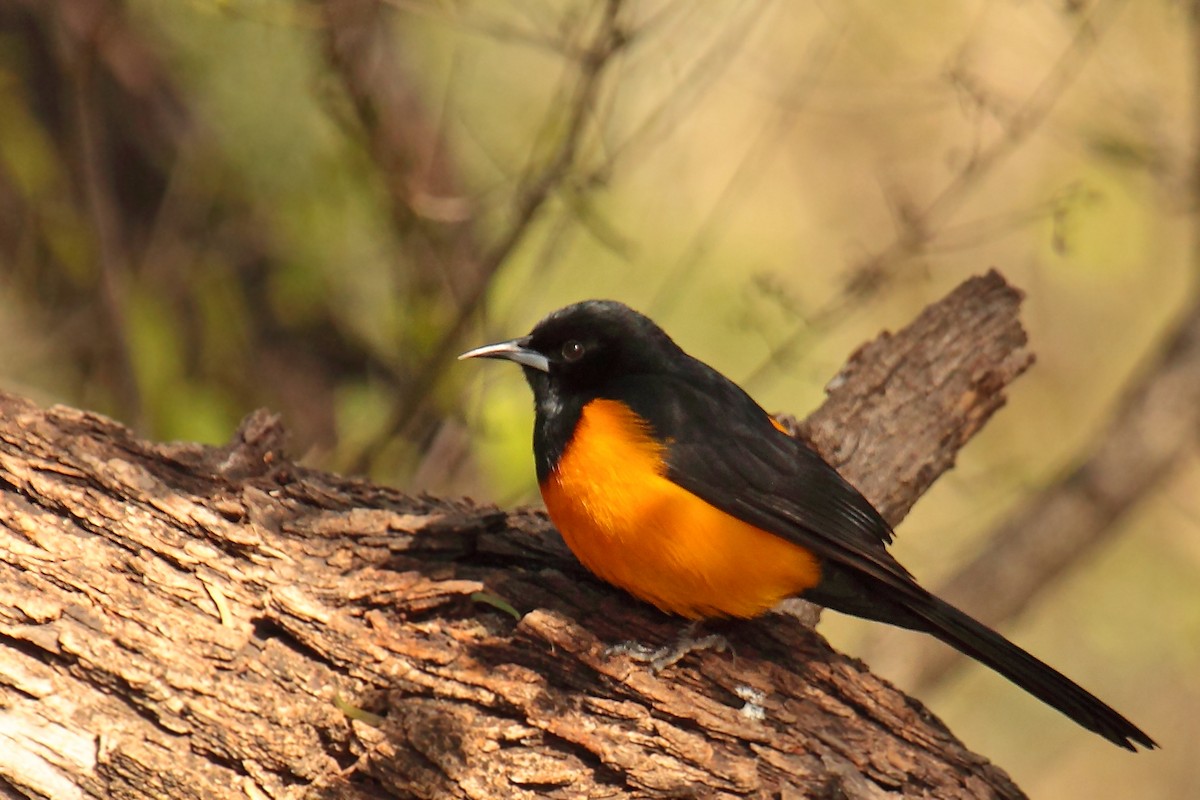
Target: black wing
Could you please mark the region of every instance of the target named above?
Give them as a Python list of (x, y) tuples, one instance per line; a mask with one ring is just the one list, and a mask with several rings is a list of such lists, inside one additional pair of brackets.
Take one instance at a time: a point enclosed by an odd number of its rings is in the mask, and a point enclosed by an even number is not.
[(885, 550), (892, 539), (892, 529), (860, 492), (801, 441), (776, 429), (769, 415), (738, 386), (696, 361), (696, 373), (685, 376), (631, 376), (614, 385), (614, 399), (620, 399), (651, 424), (658, 439), (667, 443), (667, 477), (721, 510), (807, 549), (821, 558), (866, 572), (899, 588), (916, 587), (909, 573)]

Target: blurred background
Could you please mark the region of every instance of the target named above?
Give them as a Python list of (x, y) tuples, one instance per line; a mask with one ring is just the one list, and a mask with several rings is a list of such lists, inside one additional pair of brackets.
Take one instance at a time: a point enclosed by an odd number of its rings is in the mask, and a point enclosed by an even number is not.
[(995, 267), (1027, 293), (1023, 315), (1038, 362), (1010, 391), (1010, 401), (899, 529), (898, 555), (921, 579), (1078, 680), (1144, 727), (1164, 749), (1132, 757), (1116, 750), (981, 668), (956, 662), (933, 640), (829, 616), (822, 631), (930, 705), (969, 746), (1000, 764), (1035, 798), (1200, 797), (1200, 458), (1200, 322), (1197, 187), (1200, 183), (1200, 19), (1184, 0), (930, 0), (926, 2), (606, 0), (0, 0), (0, 386), (44, 403), (63, 402), (115, 416), (149, 438), (225, 442), (245, 413), (264, 405), (284, 414), (295, 453), (316, 467), (365, 474), (403, 488), (513, 504), (538, 502), (530, 454), (531, 402), (518, 369), (453, 360), (466, 347), (523, 333), (550, 309), (591, 296), (619, 298), (656, 318), (684, 347), (744, 384), (769, 410), (804, 415), (855, 346), (899, 326), (967, 277)]

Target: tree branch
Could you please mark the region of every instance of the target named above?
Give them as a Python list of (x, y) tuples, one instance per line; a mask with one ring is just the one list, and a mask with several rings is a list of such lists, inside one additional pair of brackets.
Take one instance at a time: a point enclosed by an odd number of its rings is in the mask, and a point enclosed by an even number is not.
[[(987, 536), (986, 545), (935, 592), (958, 607), (969, 608), (978, 619), (994, 628), (1019, 615), (1056, 583), (1056, 579), (1097, 550), (1121, 530), (1128, 511), (1162, 481), (1193, 448), (1200, 425), (1200, 303), (1196, 301), (1150, 361), (1128, 385), (1107, 428), (1099, 434), (1074, 468), (1016, 509)], [(907, 685), (921, 692), (940, 681), (963, 660), (942, 648), (920, 648), (880, 630), (869, 649), (886, 652)]]
[[(280, 423), (263, 411), (250, 416), (227, 447), (147, 443), (104, 417), (63, 407), (44, 410), (11, 395), (0, 395), (0, 739), (0, 781), (26, 795), (61, 798), (390, 797), (510, 798), (559, 797), (798, 796), (967, 798), (1023, 796), (1003, 772), (965, 749), (932, 715), (787, 615), (724, 625), (734, 653), (702, 653), (656, 674), (605, 648), (629, 637), (655, 644), (673, 637), (678, 623), (583, 573), (540, 511), (505, 512), (464, 501), (438, 500), (304, 469), (283, 458)], [(1020, 295), (994, 273), (967, 282), (896, 335), (885, 334), (855, 354), (803, 431), (895, 521), (953, 459), (953, 454), (1003, 401), (1002, 388), (1030, 362), (1016, 315)]]
[[(571, 97), (564, 110), (565, 118), (563, 135), (542, 165), (531, 169), (517, 190), (510, 219), (493, 243), (476, 254), (477, 263), (473, 267), (474, 280), (456, 296), (457, 313), (412, 371), (404, 390), (397, 393), (387, 420), (376, 437), (350, 459), (355, 472), (367, 471), (392, 438), (412, 433), (410, 427), (433, 394), (444, 365), (461, 345), (462, 335), (474, 320), (486, 296), (491, 279), (528, 235), (552, 194), (571, 176), (606, 75), (629, 39), (620, 19), (624, 0), (605, 0), (596, 30), (578, 55), (577, 76)], [(337, 0), (341, 3), (363, 0)]]

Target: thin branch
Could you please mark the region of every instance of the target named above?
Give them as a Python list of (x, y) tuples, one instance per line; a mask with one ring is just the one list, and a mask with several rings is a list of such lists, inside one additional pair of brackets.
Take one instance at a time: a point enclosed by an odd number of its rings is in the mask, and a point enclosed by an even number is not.
[(685, 295), (677, 290), (688, 271), (711, 246), (729, 213), (729, 205), (746, 186), (751, 178), (756, 178), (766, 165), (775, 145), (793, 132), (797, 118), (806, 106), (806, 102), (820, 81), (842, 37), (841, 31), (819, 38), (810, 48), (803, 71), (787, 83), (790, 89), (786, 103), (781, 103), (777, 116), (765, 122), (751, 143), (746, 147), (738, 164), (683, 251), (659, 282), (659, 289), (648, 305), (657, 313), (668, 311), (671, 303)]
[[(863, 260), (846, 279), (846, 291), (853, 295), (886, 280), (886, 271), (889, 266), (919, 252), (939, 235), (939, 230), (960, 207), (986, 176), (993, 172), (1037, 131), (1068, 88), (1073, 85), (1126, 0), (1102, 0), (1079, 24), (1070, 43), (1038, 86), (1006, 122), (1004, 135), (989, 146), (975, 153), (924, 208), (904, 217), (897, 237), (881, 251)], [(957, 81), (964, 81), (964, 75), (952, 69), (951, 77)]]
[(99, 18), (97, 28), (86, 32), (88, 38), (75, 39), (70, 72), (72, 97), (78, 143), (77, 155), (86, 208), (95, 236), (101, 318), (107, 326), (108, 360), (112, 366), (113, 386), (121, 416), (136, 428), (143, 425), (143, 405), (137, 382), (127, 331), (125, 300), (128, 260), (126, 237), (116, 210), (111, 177), (104, 154), (103, 127), (93, 72), (96, 62), (94, 39), (98, 36)]
[(624, 0), (607, 0), (597, 33), (579, 61), (579, 74), (572, 99), (568, 104), (566, 130), (558, 146), (542, 168), (525, 181), (518, 193), (509, 225), (492, 246), (480, 256), (479, 273), (481, 277), (462, 300), (455, 318), (408, 378), (406, 391), (398, 393), (386, 423), (373, 440), (352, 459), (352, 470), (360, 472), (367, 471), (391, 439), (410, 433), (411, 425), (431, 398), (441, 376), (445, 374), (444, 365), (454, 354), (487, 294), (491, 277), (527, 237), (549, 198), (569, 177), (576, 165), (581, 144), (607, 70), (629, 40), (619, 20)]
[[(976, 152), (929, 203), (920, 209), (909, 210), (898, 216), (898, 230), (893, 239), (881, 249), (860, 259), (847, 276), (837, 297), (773, 346), (756, 368), (743, 378), (743, 384), (754, 384), (776, 365), (794, 358), (800, 344), (809, 340), (812, 330), (832, 323), (866, 300), (879, 294), (890, 282), (891, 274), (899, 264), (925, 250), (945, 233), (947, 222), (988, 175), (992, 173), (1040, 128), (1055, 105), (1080, 74), (1126, 0), (1101, 0), (1088, 16), (1079, 23), (1071, 42), (1035, 90), (1006, 122), (1005, 133), (990, 146)], [(951, 77), (961, 81), (963, 76), (952, 71)]]

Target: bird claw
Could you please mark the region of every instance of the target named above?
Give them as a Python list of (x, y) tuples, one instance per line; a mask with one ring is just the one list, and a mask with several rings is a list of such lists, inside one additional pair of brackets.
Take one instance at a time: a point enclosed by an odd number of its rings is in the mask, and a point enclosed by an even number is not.
[(694, 638), (689, 630), (672, 643), (657, 648), (635, 641), (626, 641), (607, 648), (606, 654), (610, 656), (617, 655), (625, 655), (632, 660), (648, 664), (652, 672), (657, 673), (677, 663), (690, 653), (708, 650), (723, 652), (730, 648), (729, 642), (723, 635), (711, 634)]

